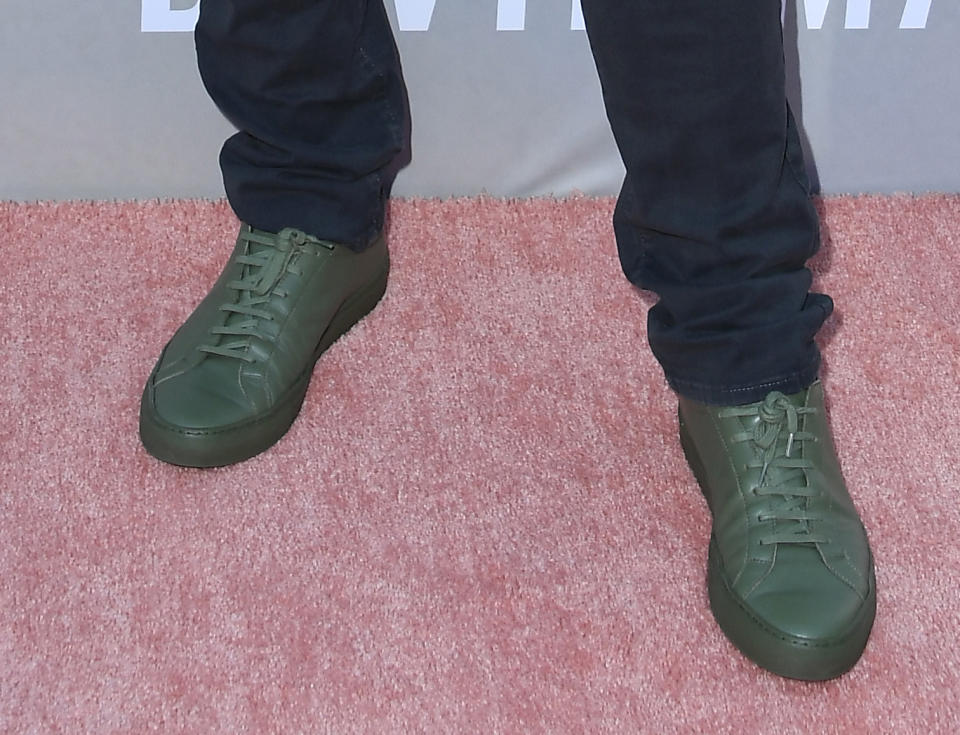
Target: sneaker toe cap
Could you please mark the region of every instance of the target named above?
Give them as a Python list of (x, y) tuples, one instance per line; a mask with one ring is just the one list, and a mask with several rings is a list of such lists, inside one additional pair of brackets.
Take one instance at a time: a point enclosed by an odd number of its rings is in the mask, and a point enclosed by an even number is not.
[(803, 575), (792, 576), (786, 581), (768, 579), (749, 596), (747, 603), (758, 618), (774, 629), (779, 635), (792, 639), (799, 644), (823, 644), (842, 639), (858, 626), (859, 619), (865, 607), (866, 599), (850, 585), (825, 568), (814, 570), (807, 569)]
[(152, 408), (155, 415), (166, 424), (183, 430), (212, 431), (241, 422), (250, 417), (250, 407), (235, 401), (229, 392), (216, 390), (216, 384), (174, 379), (155, 385), (152, 392)]

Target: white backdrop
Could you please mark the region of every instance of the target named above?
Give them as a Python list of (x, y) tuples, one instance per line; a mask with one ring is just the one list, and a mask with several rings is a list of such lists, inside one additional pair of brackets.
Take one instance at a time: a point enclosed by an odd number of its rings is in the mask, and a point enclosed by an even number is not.
[[(0, 199), (126, 198), (222, 195), (216, 156), (230, 128), (206, 97), (197, 75), (191, 33), (198, 7), (196, 0), (87, 0), (82, 3), (36, 3), (32, 0), (3, 0), (0, 44)], [(610, 195), (618, 190), (622, 170), (606, 123), (577, 0), (386, 0), (404, 61), (414, 118), (414, 162), (398, 179), (395, 193), (402, 195), (492, 194), (518, 196), (575, 191)], [(960, 0), (790, 0), (784, 12), (790, 95), (803, 123), (814, 173), (825, 192), (960, 191)]]

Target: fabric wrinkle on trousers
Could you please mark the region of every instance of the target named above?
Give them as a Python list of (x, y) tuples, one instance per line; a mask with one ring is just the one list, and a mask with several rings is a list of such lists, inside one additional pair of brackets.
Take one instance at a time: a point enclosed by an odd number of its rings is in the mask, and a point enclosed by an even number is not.
[(410, 160), (410, 131), (407, 95), (397, 50), (382, 0), (203, 0), (195, 35), (199, 72), (212, 99), (239, 131), (224, 144), (220, 159), (227, 199), (240, 219), (256, 228), (274, 232), (286, 227), (296, 227), (319, 237), (361, 248), (370, 243), (383, 227), (385, 203), (397, 172)]
[(608, 118), (627, 170), (614, 222), (622, 266), (629, 280), (661, 297), (648, 314), (648, 339), (674, 390), (695, 400), (722, 405), (757, 401), (774, 388), (789, 394), (803, 389), (816, 378), (821, 358), (813, 337), (833, 308), (827, 296), (809, 293), (812, 277), (804, 263), (819, 248), (819, 223), (810, 195), (798, 133), (786, 100), (780, 1), (776, 0), (582, 0), (587, 30), (600, 76)]
[[(819, 222), (810, 198), (797, 128), (786, 102), (780, 0), (581, 0), (588, 37), (600, 77), (607, 116), (627, 171), (613, 221), (623, 271), (632, 283), (659, 295), (648, 315), (648, 340), (673, 390), (692, 399), (723, 406), (758, 401), (773, 389), (792, 394), (808, 386), (817, 376), (821, 358), (813, 337), (833, 308), (827, 295), (809, 293), (812, 277), (804, 263), (819, 247)], [(196, 36), (200, 72), (214, 101), (240, 131), (225, 143), (220, 159), (228, 198), (240, 219), (273, 232), (289, 225), (360, 249), (383, 224), (385, 202), (396, 173), (410, 159), (409, 112), (400, 61), (382, 0), (203, 0)]]

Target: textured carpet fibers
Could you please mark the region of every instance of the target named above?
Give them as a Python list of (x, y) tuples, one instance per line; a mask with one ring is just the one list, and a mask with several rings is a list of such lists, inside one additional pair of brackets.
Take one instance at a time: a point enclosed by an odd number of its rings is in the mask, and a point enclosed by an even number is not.
[(840, 680), (814, 685), (780, 679), (749, 664), (723, 637), (708, 611), (704, 581), (710, 517), (676, 441), (675, 402), (645, 344), (644, 314), (652, 301), (621, 278), (609, 223), (612, 200), (397, 201), (392, 208), (393, 273), (384, 302), (319, 361), (302, 416), (279, 446), (237, 467), (206, 471), (179, 469), (151, 459), (139, 446), (136, 415), (143, 382), (166, 340), (209, 287), (231, 248), (237, 223), (223, 202), (0, 204), (3, 252), (0, 416), (0, 733), (674, 733), (956, 733), (960, 727), (960, 648), (958, 644), (960, 373), (960, 196), (839, 198), (823, 201), (825, 246), (813, 263), (819, 288), (834, 295), (839, 311), (821, 334), (830, 412), (845, 473), (874, 545), (879, 591), (877, 624), (861, 664)]

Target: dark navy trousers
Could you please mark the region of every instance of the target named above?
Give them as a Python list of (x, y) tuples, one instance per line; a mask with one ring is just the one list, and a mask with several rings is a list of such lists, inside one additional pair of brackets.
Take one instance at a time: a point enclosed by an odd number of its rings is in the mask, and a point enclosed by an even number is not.
[[(709, 404), (730, 405), (760, 400), (768, 391), (799, 392), (816, 378), (820, 357), (813, 337), (833, 308), (828, 296), (809, 292), (812, 276), (804, 264), (819, 246), (819, 225), (811, 200), (797, 130), (786, 100), (779, 0), (582, 0), (587, 31), (601, 82), (607, 115), (627, 172), (613, 219), (619, 253), (628, 280), (660, 297), (648, 314), (648, 340), (674, 391)], [(200, 73), (214, 101), (239, 130), (222, 148), (221, 163), (227, 196), (238, 217), (258, 228), (274, 231), (291, 226), (362, 249), (381, 228), (391, 183), (409, 159), (409, 114), (400, 61), (382, 0), (203, 0), (196, 35)]]

